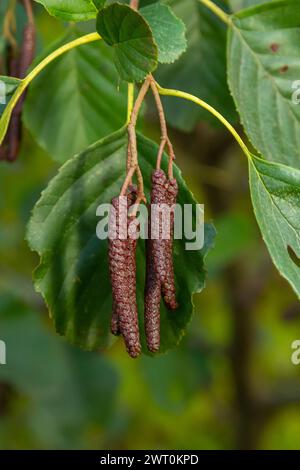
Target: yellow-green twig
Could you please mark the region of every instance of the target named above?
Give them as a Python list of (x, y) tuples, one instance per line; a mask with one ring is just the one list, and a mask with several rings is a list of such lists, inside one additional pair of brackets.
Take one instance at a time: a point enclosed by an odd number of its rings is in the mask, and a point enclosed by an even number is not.
[(217, 118), (229, 131), (233, 136), (247, 157), (247, 158), (251, 159), (252, 157), (251, 153), (237, 132), (231, 124), (214, 108), (204, 101), (197, 97), (188, 93), (182, 91), (171, 89), (162, 88), (158, 83), (157, 86), (158, 90), (161, 95), (178, 97), (195, 103), (196, 104), (205, 109)]
[(127, 120), (126, 124), (128, 125), (130, 121), (132, 111), (134, 103), (134, 85), (133, 83), (129, 83), (128, 85), (128, 89), (127, 108)]
[(1, 117), (0, 122), (0, 146), (3, 141), (8, 127), (11, 114), (14, 108), (22, 94), (34, 78), (51, 62), (66, 52), (80, 45), (86, 44), (95, 41), (100, 40), (101, 36), (97, 33), (91, 33), (76, 39), (62, 46), (53, 52), (44, 59), (22, 80), (19, 85), (5, 109)]
[(228, 24), (230, 23), (230, 16), (226, 13), (223, 10), (210, 0), (199, 0), (200, 2), (201, 3), (205, 5), (208, 8), (225, 23)]

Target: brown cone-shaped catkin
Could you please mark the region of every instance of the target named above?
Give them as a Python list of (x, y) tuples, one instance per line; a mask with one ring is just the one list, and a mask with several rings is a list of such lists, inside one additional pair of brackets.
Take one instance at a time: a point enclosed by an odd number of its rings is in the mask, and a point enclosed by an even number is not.
[[(152, 242), (153, 265), (158, 279), (161, 284), (164, 281), (166, 276), (165, 253), (165, 240), (162, 239), (163, 223), (163, 217), (158, 208), (167, 203), (167, 195), (166, 191), (167, 179), (163, 170), (155, 170), (152, 175), (151, 202), (150, 227), (150, 232), (149, 232)], [(154, 212), (156, 207), (158, 212)]]
[(173, 249), (174, 227), (174, 207), (176, 203), (178, 191), (178, 185), (176, 179), (170, 179), (167, 184), (167, 196), (168, 204), (172, 209), (170, 215), (170, 238), (167, 240), (165, 240), (165, 256), (166, 276), (161, 286), (163, 299), (167, 307), (174, 310), (174, 309), (178, 308), (178, 304), (176, 300), (176, 292), (174, 275), (173, 256)]
[(35, 49), (36, 33), (34, 24), (28, 23), (25, 27), (23, 33), (23, 39), (20, 57), (19, 64), (19, 69), (18, 78), (22, 79), (27, 75), (28, 69), (32, 63), (34, 58), (35, 53)]
[[(149, 217), (149, 238), (146, 243), (146, 279), (144, 304), (145, 330), (148, 349), (152, 352), (157, 352), (160, 347), (160, 301), (162, 292), (166, 306), (171, 309), (175, 309), (179, 306), (176, 301), (176, 295), (174, 279), (173, 256), (174, 214), (174, 205), (176, 201), (178, 190), (178, 186), (175, 179), (167, 180), (165, 173), (161, 170), (155, 170), (152, 175), (151, 204), (151, 209)], [(165, 221), (163, 207), (160, 205), (166, 205), (168, 209), (172, 206), (172, 211), (168, 210), (166, 215), (170, 217), (169, 234), (164, 239), (163, 229)], [(162, 213), (152, 209), (155, 204), (161, 206)]]
[[(152, 239), (152, 247), (153, 264), (156, 275), (161, 285), (162, 296), (167, 307), (171, 309), (179, 308), (176, 299), (176, 294), (174, 278), (173, 255), (174, 218), (174, 206), (176, 202), (178, 191), (178, 186), (175, 178), (168, 180), (163, 170), (155, 170), (152, 175), (151, 205), (156, 204), (160, 205), (163, 213), (163, 205), (167, 205), (166, 217), (170, 215), (169, 233), (163, 234), (164, 223), (167, 223), (162, 214), (158, 219), (156, 211), (156, 217), (151, 219), (151, 236), (154, 236), (158, 239)], [(153, 206), (151, 210), (151, 215), (153, 215)], [(171, 206), (172, 210), (170, 211)]]
[(115, 222), (116, 235), (116, 239), (109, 238), (109, 263), (113, 297), (113, 322), (112, 329), (121, 333), (124, 339), (127, 351), (131, 357), (136, 357), (141, 353), (141, 348), (139, 334), (137, 305), (136, 298), (136, 252), (137, 240), (129, 238), (122, 239), (122, 231), (128, 226), (132, 220), (128, 216), (128, 209), (132, 202), (132, 195), (121, 198), (117, 197), (112, 200), (112, 205), (115, 210), (115, 221), (111, 215), (109, 223), (111, 229)]
[(154, 353), (158, 351), (160, 347), (160, 310), (161, 288), (161, 284), (157, 277), (153, 262), (153, 241), (149, 238), (146, 242), (146, 277), (144, 301), (144, 309), (145, 331), (148, 350)]

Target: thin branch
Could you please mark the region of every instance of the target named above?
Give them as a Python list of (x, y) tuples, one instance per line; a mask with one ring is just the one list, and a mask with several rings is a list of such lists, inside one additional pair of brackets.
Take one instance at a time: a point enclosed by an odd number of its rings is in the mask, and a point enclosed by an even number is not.
[(138, 204), (142, 201), (147, 202), (146, 198), (144, 194), (144, 189), (143, 178), (141, 170), (138, 164), (136, 168), (136, 169), (138, 185), (138, 192), (136, 204), (138, 207)]
[(158, 89), (154, 78), (150, 75), (150, 84), (152, 91), (155, 100), (160, 122), (161, 132), (161, 142), (158, 153), (157, 159), (157, 163), (156, 168), (160, 170), (163, 153), (165, 146), (169, 147), (168, 148), (169, 155), (168, 176), (170, 179), (173, 178), (173, 162), (175, 158), (175, 154), (174, 151), (173, 146), (168, 136), (167, 125), (162, 103), (160, 97)]
[(139, 92), (133, 107), (128, 126), (129, 127), (133, 126), (134, 127), (136, 126), (138, 114), (145, 97), (148, 91), (150, 84), (150, 77), (148, 76), (145, 80)]
[(229, 25), (230, 21), (230, 16), (227, 14), (220, 8), (214, 3), (210, 0), (199, 0), (200, 2), (201, 3), (202, 3), (209, 9), (217, 16), (226, 24)]
[(131, 184), (132, 178), (136, 170), (136, 168), (134, 167), (130, 167), (128, 171), (124, 182), (120, 192), (120, 196), (125, 196), (129, 185)]
[(17, 47), (17, 42), (15, 38), (16, 27), (15, 10), (16, 4), (16, 0), (11, 0), (7, 11), (5, 15), (3, 26), (3, 35), (4, 37), (8, 42), (12, 49), (14, 54), (16, 54), (18, 46)]
[(128, 125), (130, 121), (132, 111), (134, 102), (134, 83), (130, 83), (128, 84), (128, 88), (127, 107), (127, 119), (126, 124)]
[(225, 126), (235, 139), (248, 159), (251, 161), (252, 159), (252, 154), (235, 129), (217, 110), (207, 103), (194, 95), (178, 90), (162, 88), (156, 81), (156, 84), (158, 91), (161, 95), (178, 97), (192, 102), (205, 109), (213, 115)]
[(127, 127), (128, 135), (127, 167), (127, 175), (124, 183), (122, 187), (120, 195), (125, 194), (128, 187), (131, 183), (131, 179), (136, 171), (138, 182), (138, 199), (143, 200), (145, 199), (143, 187), (143, 180), (141, 172), (138, 165), (138, 154), (137, 150), (136, 129), (137, 118), (142, 104), (147, 93), (150, 85), (150, 79), (151, 78), (147, 77), (142, 86), (133, 107), (131, 114), (129, 123)]
[(127, 157), (126, 168), (126, 172), (128, 172), (130, 168), (131, 162), (131, 149), (130, 144), (128, 139), (127, 152)]
[(31, 0), (21, 0), (23, 1), (24, 9), (25, 9), (28, 20), (28, 21), (30, 24), (34, 24), (34, 18), (32, 5)]

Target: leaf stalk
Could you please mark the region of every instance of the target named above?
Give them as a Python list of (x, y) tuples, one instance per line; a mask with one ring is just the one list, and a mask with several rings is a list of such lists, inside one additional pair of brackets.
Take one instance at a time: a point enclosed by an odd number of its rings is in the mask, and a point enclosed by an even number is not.
[(205, 109), (217, 118), (229, 131), (233, 136), (248, 159), (252, 160), (252, 156), (251, 153), (242, 139), (234, 128), (225, 118), (225, 117), (209, 104), (197, 97), (193, 95), (179, 90), (162, 88), (158, 83), (156, 83), (158, 91), (161, 95), (172, 96), (187, 100), (193, 102), (199, 106)]
[(74, 40), (62, 46), (54, 51), (44, 59), (23, 79), (11, 98), (2, 115), (0, 121), (0, 145), (2, 143), (8, 128), (10, 118), (13, 110), (22, 94), (34, 78), (51, 62), (66, 52), (80, 45), (86, 44), (95, 41), (100, 40), (101, 36), (97, 33), (90, 33)]
[(210, 0), (199, 0), (201, 4), (202, 3), (203, 4), (215, 14), (222, 21), (226, 24), (229, 25), (230, 23), (230, 16), (226, 13), (223, 10)]

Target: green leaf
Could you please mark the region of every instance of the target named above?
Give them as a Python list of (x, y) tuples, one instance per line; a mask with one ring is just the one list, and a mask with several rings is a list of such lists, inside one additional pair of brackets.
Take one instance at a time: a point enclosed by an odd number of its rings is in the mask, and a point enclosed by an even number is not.
[(182, 20), (175, 16), (171, 9), (167, 5), (157, 2), (140, 9), (140, 12), (150, 26), (153, 36), (158, 48), (158, 61), (161, 63), (173, 63), (186, 50), (187, 44), (185, 34), (185, 26)]
[(250, 184), (253, 205), (255, 214), (264, 239), (274, 263), (279, 271), (289, 282), (300, 298), (300, 268), (296, 261), (300, 256), (300, 171), (280, 164), (268, 162), (254, 156), (249, 162)]
[[(27, 97), (24, 110), (24, 122), (41, 146), (55, 159), (62, 162), (79, 152), (92, 143), (118, 129), (123, 125), (126, 119), (126, 108), (127, 98), (125, 85), (119, 86), (118, 76), (112, 61), (112, 51), (104, 45), (101, 40), (93, 43), (74, 48), (49, 65), (34, 81), (30, 87)], [(80, 36), (80, 32), (72, 27), (55, 46), (59, 46)]]
[(232, 10), (234, 12), (244, 9), (254, 6), (260, 5), (265, 3), (269, 3), (273, 1), (278, 1), (276, 0), (229, 0), (229, 3)]
[[(156, 77), (161, 86), (183, 90), (200, 97), (216, 108), (230, 121), (236, 120), (236, 115), (233, 102), (229, 92), (226, 76), (226, 26), (204, 5), (200, 4), (199, 0), (169, 0), (168, 3), (172, 8), (177, 16), (183, 20), (186, 26), (188, 49), (173, 65), (161, 65), (156, 72)], [(181, 100), (168, 99), (164, 102), (167, 120), (173, 126), (185, 131), (191, 131), (200, 120), (208, 120), (211, 124), (216, 125), (216, 120), (211, 118), (209, 114), (204, 111), (199, 107), (194, 107), (191, 103)], [(224, 0), (219, 4), (225, 8)]]
[[(7, 106), (9, 109), (9, 102), (12, 95), (17, 88), (21, 82), (21, 80), (17, 78), (13, 77), (3, 76), (0, 75), (0, 117)], [(12, 109), (11, 109), (2, 125), (0, 129), (0, 134), (4, 134), (4, 128), (8, 125)]]
[(140, 13), (132, 9), (129, 6), (115, 3), (103, 9), (99, 13), (97, 17), (97, 30), (107, 44), (114, 47), (114, 61), (121, 78), (127, 81), (141, 81), (151, 72), (157, 67), (157, 47), (155, 43), (149, 26)]
[(21, 82), (23, 80), (14, 77), (4, 76), (0, 76), (0, 104), (4, 105), (3, 101), (4, 101), (8, 102), (14, 92), (17, 88)]
[(85, 21), (96, 17), (97, 12), (97, 8), (92, 0), (34, 0), (36, 1), (44, 6), (50, 14), (60, 19), (67, 21)]
[[(97, 218), (96, 211), (99, 204), (109, 203), (114, 196), (118, 194), (125, 176), (125, 164), (127, 148), (127, 130), (123, 129), (95, 144), (88, 149), (65, 164), (43, 193), (41, 198), (35, 207), (29, 226), (27, 237), (31, 248), (39, 253), (42, 262), (35, 273), (35, 286), (45, 299), (58, 332), (66, 336), (69, 341), (86, 349), (91, 349), (106, 346), (110, 336), (110, 321), (112, 305), (108, 268), (107, 241), (100, 241), (96, 235)], [(163, 352), (174, 346), (179, 342), (192, 315), (193, 309), (191, 298), (192, 293), (201, 290), (204, 284), (204, 272), (203, 259), (214, 238), (214, 229), (209, 224), (206, 228), (205, 247), (200, 251), (185, 251), (185, 240), (176, 240), (174, 246), (174, 257), (179, 309), (175, 312), (167, 311), (163, 305), (161, 311), (161, 351)], [(146, 193), (149, 197), (151, 173), (155, 165), (158, 146), (141, 135), (138, 135), (139, 161), (144, 178)], [(140, 239), (137, 251), (137, 295), (144, 353), (146, 349), (143, 328), (143, 308), (145, 264), (144, 243)], [(175, 166), (175, 172), (179, 185), (179, 203), (195, 203), (183, 180), (179, 170)], [(182, 268), (188, 266), (188, 271)]]
[[(22, 95), (23, 81), (13, 77), (7, 77), (1, 76), (2, 79), (5, 85), (5, 91), (7, 99), (6, 103), (0, 104), (0, 113), (1, 117), (0, 122), (0, 146), (3, 141), (7, 131), (12, 113), (14, 108), (16, 104), (15, 100), (11, 98), (15, 91), (20, 96)], [(6, 101), (6, 97), (4, 100), (2, 95), (2, 101), (5, 101)]]
[(293, 94), (298, 92), (294, 86), (300, 75), (300, 46), (299, 35), (300, 15), (299, 2), (294, 0), (286, 0), (260, 6), (237, 14), (232, 19), (232, 26), (229, 33), (228, 56), (228, 72), (229, 84), (246, 132), (253, 144), (267, 159), (288, 164), (298, 168), (300, 164), (299, 150), (300, 138), (300, 106), (293, 99)]

